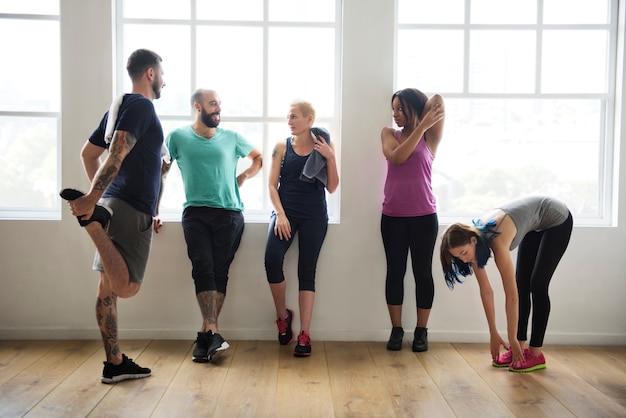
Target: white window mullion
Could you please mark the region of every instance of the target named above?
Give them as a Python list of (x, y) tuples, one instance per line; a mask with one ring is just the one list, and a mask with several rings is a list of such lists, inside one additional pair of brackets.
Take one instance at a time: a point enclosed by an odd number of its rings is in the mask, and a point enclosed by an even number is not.
[(463, 88), (462, 90), (463, 94), (470, 94), (470, 58), (471, 50), (470, 46), (471, 36), (471, 0), (465, 0), (465, 9), (463, 29), (464, 34), (463, 36), (464, 42), (463, 49), (464, 53), (463, 62)]
[[(269, 31), (269, 0), (263, 0), (263, 120), (263, 149), (268, 151), (263, 156), (266, 160), (268, 155), (272, 156), (269, 134), (269, 125), (268, 121), (269, 115)], [(273, 206), (270, 198), (268, 186), (271, 163), (271, 159), (263, 164), (264, 167), (261, 174), (263, 176), (262, 187), (262, 196), (263, 206), (269, 208)]]
[(537, 13), (537, 20), (538, 26), (536, 32), (536, 62), (535, 85), (535, 94), (541, 94), (541, 79), (542, 57), (543, 47), (542, 49), (543, 37), (543, 0), (538, 0)]

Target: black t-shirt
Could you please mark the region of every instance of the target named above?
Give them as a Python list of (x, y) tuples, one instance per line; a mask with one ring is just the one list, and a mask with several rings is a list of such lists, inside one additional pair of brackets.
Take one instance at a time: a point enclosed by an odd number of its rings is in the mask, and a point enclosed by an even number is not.
[[(137, 143), (123, 161), (119, 172), (102, 196), (122, 199), (136, 209), (155, 217), (161, 178), (161, 151), (164, 139), (162, 127), (151, 100), (142, 95), (136, 94), (126, 94), (119, 109), (115, 129), (132, 133), (137, 139)], [(88, 140), (93, 144), (108, 149), (110, 145), (105, 142), (105, 132), (108, 116), (108, 111)]]

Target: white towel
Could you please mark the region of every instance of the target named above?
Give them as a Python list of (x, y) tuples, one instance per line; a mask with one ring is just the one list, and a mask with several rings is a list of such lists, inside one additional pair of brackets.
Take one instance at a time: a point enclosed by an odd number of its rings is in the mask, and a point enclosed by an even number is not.
[[(125, 94), (122, 94), (114, 98), (110, 106), (108, 114), (107, 122), (105, 130), (105, 141), (108, 145), (111, 142), (115, 129), (116, 122), (118, 117), (119, 109), (122, 103)], [(161, 149), (161, 155), (162, 161), (167, 164), (171, 164), (171, 156), (168, 149), (164, 142)]]
[(105, 142), (110, 145), (115, 129), (115, 125), (117, 120), (119, 109), (122, 103), (125, 94), (121, 94), (114, 99), (111, 104), (109, 109), (106, 127), (105, 130)]

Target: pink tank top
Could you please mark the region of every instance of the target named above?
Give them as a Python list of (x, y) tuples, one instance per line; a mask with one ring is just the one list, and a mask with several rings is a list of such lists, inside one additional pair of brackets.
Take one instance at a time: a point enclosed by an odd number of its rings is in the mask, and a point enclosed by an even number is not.
[[(435, 156), (428, 147), (423, 136), (412, 153), (404, 163), (397, 165), (387, 162), (388, 170), (384, 188), (384, 196), (382, 213), (388, 216), (401, 217), (422, 216), (436, 213), (436, 199), (433, 193), (431, 177), (433, 160)], [(396, 139), (400, 142), (401, 131), (397, 131)]]

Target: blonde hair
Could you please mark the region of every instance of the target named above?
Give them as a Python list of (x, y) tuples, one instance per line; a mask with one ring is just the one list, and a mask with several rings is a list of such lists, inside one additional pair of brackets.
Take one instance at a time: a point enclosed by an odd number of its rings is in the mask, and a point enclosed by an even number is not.
[(315, 110), (310, 102), (302, 100), (296, 100), (291, 103), (291, 107), (296, 107), (302, 113), (304, 117), (308, 117), (310, 114), (313, 118), (313, 122), (315, 119)]

